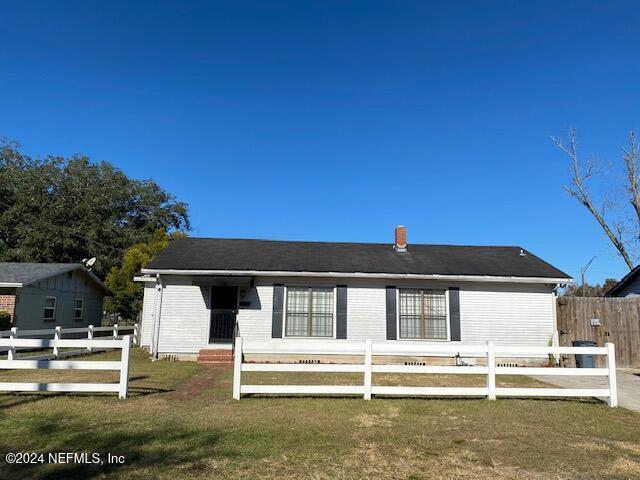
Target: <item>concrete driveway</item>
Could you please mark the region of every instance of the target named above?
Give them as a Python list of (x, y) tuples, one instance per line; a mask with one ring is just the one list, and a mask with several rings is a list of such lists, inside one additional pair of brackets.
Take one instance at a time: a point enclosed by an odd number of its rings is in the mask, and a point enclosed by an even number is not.
[[(618, 401), (619, 406), (638, 412), (640, 412), (640, 371), (636, 370), (620, 369), (617, 372), (617, 379)], [(537, 380), (564, 388), (608, 388), (607, 377), (587, 377), (565, 376), (532, 376)]]

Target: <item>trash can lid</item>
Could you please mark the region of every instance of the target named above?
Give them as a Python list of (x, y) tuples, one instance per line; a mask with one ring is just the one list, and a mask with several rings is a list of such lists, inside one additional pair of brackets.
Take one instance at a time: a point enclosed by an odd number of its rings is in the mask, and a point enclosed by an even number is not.
[(573, 341), (572, 344), (573, 346), (578, 347), (585, 346), (583, 347), (593, 346), (597, 346), (597, 342), (591, 341), (581, 340), (577, 340), (579, 341)]

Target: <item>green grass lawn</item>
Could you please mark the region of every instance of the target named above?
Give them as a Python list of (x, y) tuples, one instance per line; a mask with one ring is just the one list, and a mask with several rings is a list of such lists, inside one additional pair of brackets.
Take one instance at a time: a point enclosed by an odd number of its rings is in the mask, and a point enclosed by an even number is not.
[[(231, 399), (231, 369), (212, 369), (188, 362), (149, 362), (145, 352), (134, 349), (129, 398), (121, 401), (114, 395), (64, 394), (40, 394), (0, 395), (0, 478), (117, 478), (168, 479), (197, 478), (419, 479), (423, 478), (530, 479), (640, 478), (640, 415), (623, 409), (613, 409), (593, 400), (534, 400), (500, 399), (496, 401), (404, 398), (375, 398), (368, 403), (360, 398), (245, 397), (239, 402)], [(52, 452), (99, 452), (104, 459), (108, 453), (125, 456), (125, 465), (9, 465), (2, 460), (5, 453), (19, 451)], [(81, 371), (9, 371), (0, 373), (1, 381), (116, 381), (117, 373)], [(451, 385), (455, 380), (448, 376), (375, 376), (374, 383), (417, 385)], [(359, 374), (295, 374), (296, 382), (312, 383), (337, 379), (335, 383), (362, 382)], [(291, 374), (245, 373), (246, 382), (293, 383)], [(503, 385), (537, 385), (532, 379), (512, 377), (501, 380)], [(466, 385), (482, 385), (483, 377), (456, 376), (456, 384), (463, 378)], [(85, 359), (116, 359), (117, 353), (94, 355)]]

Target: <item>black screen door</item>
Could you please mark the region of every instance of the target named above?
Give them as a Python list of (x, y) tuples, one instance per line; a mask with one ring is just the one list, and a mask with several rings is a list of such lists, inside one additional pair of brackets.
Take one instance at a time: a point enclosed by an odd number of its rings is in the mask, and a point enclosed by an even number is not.
[(213, 343), (228, 342), (232, 340), (236, 320), (237, 308), (237, 300), (238, 292), (237, 287), (221, 286), (215, 286), (211, 288), (211, 311), (210, 342)]

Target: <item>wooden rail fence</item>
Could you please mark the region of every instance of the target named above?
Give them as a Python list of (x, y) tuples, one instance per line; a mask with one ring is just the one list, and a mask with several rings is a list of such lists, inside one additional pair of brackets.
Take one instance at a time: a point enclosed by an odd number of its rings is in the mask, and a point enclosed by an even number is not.
[[(606, 297), (559, 297), (557, 301), (557, 320), (560, 346), (571, 346), (573, 341), (580, 340), (594, 341), (600, 346), (612, 341), (616, 346), (616, 362), (619, 367), (640, 368), (640, 298), (636, 297), (611, 298)], [(575, 366), (575, 360), (573, 356), (562, 355), (563, 366)], [(604, 360), (596, 358), (597, 366), (603, 366)]]

